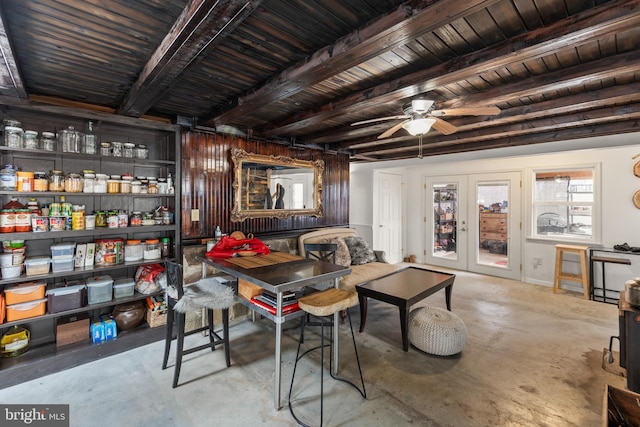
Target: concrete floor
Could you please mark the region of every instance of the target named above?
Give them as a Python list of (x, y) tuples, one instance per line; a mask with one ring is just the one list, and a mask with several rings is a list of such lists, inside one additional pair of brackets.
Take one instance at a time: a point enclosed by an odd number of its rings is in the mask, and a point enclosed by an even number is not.
[[(550, 288), (464, 272), (456, 272), (452, 303), (454, 312), (464, 320), (468, 330), (466, 346), (459, 356), (445, 358), (428, 355), (412, 347), (407, 353), (402, 351), (397, 308), (370, 300), (367, 327), (364, 333), (356, 335), (368, 393), (366, 401), (351, 387), (332, 380), (325, 382), (325, 425), (338, 426), (601, 426), (603, 391), (606, 383), (625, 389), (625, 378), (601, 369), (602, 351), (608, 344), (610, 336), (618, 333), (617, 306), (584, 300), (577, 294), (553, 294)], [(184, 358), (179, 388), (171, 389), (173, 369), (160, 370), (164, 343), (159, 342), (12, 387), (0, 391), (0, 403), (70, 404), (71, 426), (202, 426), (295, 425), (286, 406), (278, 412), (273, 407), (273, 325), (269, 320), (247, 321), (231, 325), (231, 368), (225, 368), (223, 351), (197, 353)], [(283, 337), (283, 395), (286, 399), (296, 348), (298, 331), (293, 323)], [(317, 393), (308, 387), (309, 381), (317, 381), (317, 362), (312, 359), (299, 367), (301, 376), (299, 399), (304, 393)], [(343, 374), (353, 375), (347, 329), (343, 328), (341, 337)], [(418, 304), (445, 307), (442, 291)], [(317, 416), (316, 401), (312, 401), (314, 414), (302, 406), (301, 415)], [(352, 313), (356, 329), (360, 313), (355, 308)]]

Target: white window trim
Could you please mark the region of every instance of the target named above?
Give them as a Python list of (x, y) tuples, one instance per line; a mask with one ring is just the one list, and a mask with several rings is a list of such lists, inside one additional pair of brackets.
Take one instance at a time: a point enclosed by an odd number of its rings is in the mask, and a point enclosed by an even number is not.
[[(532, 241), (575, 244), (592, 245), (602, 245), (602, 222), (601, 163), (589, 163), (587, 164), (571, 164), (559, 165), (551, 167), (546, 167), (527, 168), (526, 203), (526, 212), (528, 212), (526, 220), (526, 239)], [(548, 236), (535, 234), (536, 221), (534, 210), (534, 198), (535, 178), (537, 173), (550, 172), (575, 169), (592, 169), (594, 174), (593, 179), (593, 195), (594, 199), (592, 213), (592, 235), (588, 238), (583, 238), (578, 236), (562, 235), (556, 235)]]

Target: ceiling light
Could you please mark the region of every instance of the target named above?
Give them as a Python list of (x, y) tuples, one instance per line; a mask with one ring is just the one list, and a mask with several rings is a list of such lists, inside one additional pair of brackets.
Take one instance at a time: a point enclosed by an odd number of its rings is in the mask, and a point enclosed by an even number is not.
[(419, 119), (411, 120), (403, 124), (402, 127), (412, 135), (416, 136), (417, 135), (422, 135), (427, 133), (435, 122), (435, 119), (429, 118), (421, 118)]

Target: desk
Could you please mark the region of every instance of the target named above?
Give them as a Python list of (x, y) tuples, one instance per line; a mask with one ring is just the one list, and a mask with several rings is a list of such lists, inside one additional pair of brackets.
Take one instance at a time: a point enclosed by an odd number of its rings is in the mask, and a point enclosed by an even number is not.
[[(246, 268), (224, 258), (199, 257), (198, 259), (205, 264), (210, 265), (238, 279), (243, 279), (277, 295), (276, 315), (272, 314), (251, 303), (245, 299), (239, 296), (239, 302), (276, 323), (274, 405), (276, 410), (281, 409), (281, 355), (282, 325), (287, 320), (300, 317), (305, 313), (301, 310), (283, 316), (282, 311), (283, 293), (289, 291), (307, 286), (312, 286), (327, 282), (333, 281), (335, 287), (338, 287), (339, 278), (350, 273), (351, 269), (330, 263), (303, 258), (295, 260), (289, 260), (276, 264)], [(334, 375), (338, 370), (338, 344), (337, 341), (334, 345)], [(334, 316), (334, 336), (338, 337), (338, 329), (340, 322), (339, 315), (337, 312)]]
[[(631, 265), (631, 261), (630, 259), (618, 256), (619, 255), (625, 256), (640, 255), (640, 252), (624, 251), (619, 251), (612, 248), (602, 248), (593, 247), (589, 248), (590, 270), (589, 276), (591, 300), (614, 304), (618, 303), (619, 299), (612, 296), (607, 296), (607, 293), (612, 293), (619, 294), (620, 290), (610, 289), (606, 289), (605, 268), (605, 264)], [(602, 263), (602, 287), (597, 287), (596, 284), (594, 270), (594, 264), (598, 262)], [(602, 253), (616, 254), (617, 255), (614, 257), (593, 254), (597, 252)], [(602, 291), (602, 296), (596, 295), (596, 290)]]

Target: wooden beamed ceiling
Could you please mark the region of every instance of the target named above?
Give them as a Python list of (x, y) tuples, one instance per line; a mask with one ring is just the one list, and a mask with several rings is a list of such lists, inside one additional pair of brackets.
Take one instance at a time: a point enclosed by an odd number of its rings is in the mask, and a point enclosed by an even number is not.
[[(437, 117), (441, 121), (422, 137), (424, 156), (542, 143), (638, 131), (640, 108), (640, 0), (482, 0), (375, 0), (290, 0), (173, 0), (158, 2), (153, 0), (96, 2), (77, 0), (4, 0), (0, 12), (0, 102), (80, 106), (132, 117), (148, 116), (226, 131), (240, 131), (253, 138), (315, 149), (349, 153), (353, 161), (378, 161), (416, 157), (419, 139), (398, 126), (406, 114), (402, 108), (418, 97), (434, 101), (434, 113), (465, 108), (464, 115), (447, 114)], [(498, 106), (500, 114), (483, 115), (479, 108)], [(396, 124), (399, 130), (387, 138), (377, 137)], [(414, 120), (424, 114), (408, 111)], [(378, 117), (395, 117), (387, 120), (370, 121)]]

